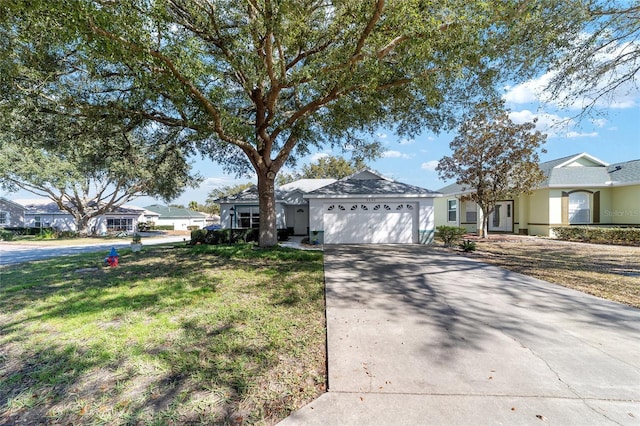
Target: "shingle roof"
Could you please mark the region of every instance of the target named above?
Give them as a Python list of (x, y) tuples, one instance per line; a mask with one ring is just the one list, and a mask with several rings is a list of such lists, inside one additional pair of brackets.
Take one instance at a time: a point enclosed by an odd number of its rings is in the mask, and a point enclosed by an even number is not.
[[(56, 203), (48, 199), (43, 198), (41, 199), (16, 199), (14, 202), (24, 207), (27, 214), (68, 214), (68, 212), (60, 210), (60, 209)], [(114, 211), (105, 213), (106, 215), (113, 214), (141, 214), (144, 210), (138, 207), (124, 205), (119, 207)]]
[(611, 181), (615, 183), (625, 184), (634, 183), (640, 183), (640, 158), (639, 160), (635, 160), (621, 163), (613, 164), (607, 167), (607, 170)]
[[(225, 203), (248, 202), (257, 202), (259, 197), (258, 194), (258, 189), (256, 185), (252, 185), (251, 187), (247, 188), (240, 192), (236, 194), (221, 198), (216, 201), (219, 203)], [(285, 192), (279, 189), (275, 189), (275, 195), (276, 201), (280, 201), (284, 198)]]
[(286, 192), (296, 191), (297, 190), (305, 193), (313, 191), (322, 187), (336, 182), (336, 179), (299, 179), (299, 180), (283, 185), (279, 187), (280, 190)]
[[(337, 181), (332, 184), (323, 187), (309, 193), (309, 198), (324, 196), (367, 195), (437, 195), (438, 192), (388, 179), (370, 170), (365, 171)], [(372, 177), (366, 179), (362, 179), (357, 176), (364, 173), (371, 174), (375, 174), (377, 178)]]

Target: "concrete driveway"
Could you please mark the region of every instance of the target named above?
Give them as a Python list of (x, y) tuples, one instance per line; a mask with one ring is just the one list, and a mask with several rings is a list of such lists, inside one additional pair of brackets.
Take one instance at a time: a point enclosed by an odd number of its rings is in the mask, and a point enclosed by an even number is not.
[(415, 245), (411, 246), (325, 246), (325, 267), (327, 310), (329, 392), (283, 421), (281, 425), (565, 425), (640, 424), (640, 310), (604, 300), (485, 264), (459, 255)]

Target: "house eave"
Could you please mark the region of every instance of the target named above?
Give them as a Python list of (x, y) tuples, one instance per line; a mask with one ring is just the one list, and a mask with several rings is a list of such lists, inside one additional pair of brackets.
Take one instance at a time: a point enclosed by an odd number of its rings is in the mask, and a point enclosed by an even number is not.
[(435, 193), (423, 194), (370, 194), (372, 193), (364, 194), (322, 194), (304, 195), (303, 198), (308, 199), (350, 199), (354, 198), (361, 199), (395, 198), (427, 198), (442, 197), (443, 194), (433, 192)]

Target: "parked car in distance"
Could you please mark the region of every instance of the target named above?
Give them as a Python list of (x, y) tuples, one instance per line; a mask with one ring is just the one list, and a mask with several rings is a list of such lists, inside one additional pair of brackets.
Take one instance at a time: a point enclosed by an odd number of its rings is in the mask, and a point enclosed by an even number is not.
[(217, 230), (221, 229), (221, 225), (217, 224), (211, 224), (213, 225), (208, 225), (202, 228), (205, 230), (209, 230), (207, 231), (213, 230)]

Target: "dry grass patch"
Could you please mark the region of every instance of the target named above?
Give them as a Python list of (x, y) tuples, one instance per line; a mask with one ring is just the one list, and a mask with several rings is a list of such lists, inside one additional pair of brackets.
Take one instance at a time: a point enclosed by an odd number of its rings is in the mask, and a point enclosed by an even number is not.
[(566, 242), (543, 238), (510, 236), (509, 237), (494, 236), (487, 240), (477, 240), (477, 249), (471, 256), (512, 271), (517, 272), (610, 300), (640, 308), (640, 247), (633, 247)]

